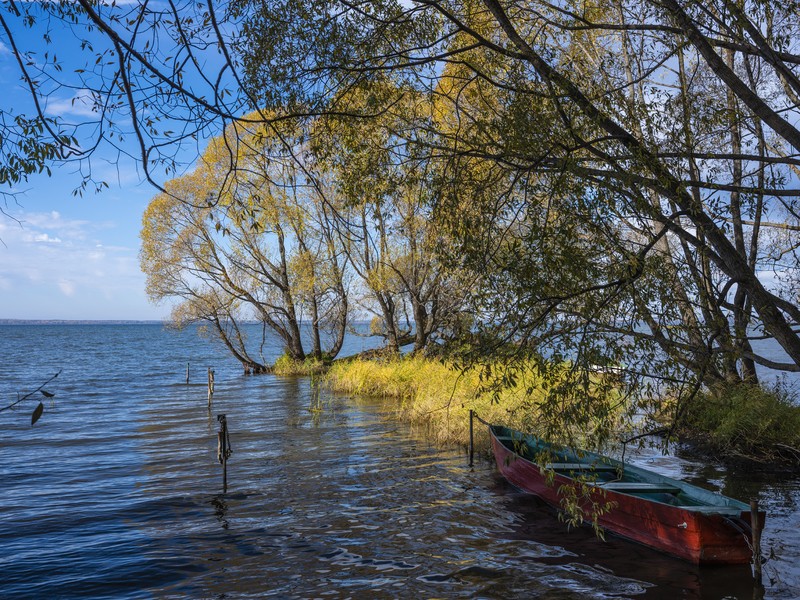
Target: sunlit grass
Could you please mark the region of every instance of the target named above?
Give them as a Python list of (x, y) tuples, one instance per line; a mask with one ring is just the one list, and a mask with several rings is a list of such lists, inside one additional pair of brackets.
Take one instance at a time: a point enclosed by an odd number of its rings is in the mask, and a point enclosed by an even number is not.
[(312, 358), (307, 358), (302, 361), (296, 360), (283, 353), (276, 361), (272, 368), (272, 373), (279, 376), (289, 377), (290, 376), (314, 376), (323, 373), (326, 369), (326, 365), (320, 360)]
[[(378, 360), (356, 359), (334, 363), (326, 377), (327, 383), (334, 391), (356, 395), (379, 397), (395, 400), (399, 418), (426, 428), (429, 438), (437, 444), (467, 444), (469, 437), (469, 411), (474, 410), (485, 422), (501, 424), (524, 431), (547, 435), (549, 439), (560, 437), (563, 442), (594, 427), (583, 424), (577, 427), (557, 421), (561, 406), (570, 400), (554, 395), (553, 375), (546, 381), (537, 367), (530, 363), (514, 363), (512, 377), (507, 377), (509, 372), (501, 365), (461, 369), (441, 361), (415, 356)], [(476, 442), (480, 445), (488, 444), (488, 434), (485, 427), (475, 422)], [(610, 397), (606, 392), (606, 399), (599, 401), (610, 407)]]

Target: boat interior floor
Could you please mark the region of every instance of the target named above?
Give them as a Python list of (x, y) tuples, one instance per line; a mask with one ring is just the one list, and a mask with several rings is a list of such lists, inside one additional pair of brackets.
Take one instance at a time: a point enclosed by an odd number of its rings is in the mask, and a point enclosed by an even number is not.
[(549, 470), (562, 471), (616, 471), (617, 467), (605, 464), (594, 464), (567, 462), (562, 463), (549, 463), (545, 464), (545, 468)]
[[(645, 497), (690, 511), (728, 516), (738, 516), (741, 511), (734, 507), (699, 504), (689, 504), (694, 501), (685, 494), (681, 488), (666, 482), (623, 481), (619, 479), (620, 472), (618, 466), (596, 462), (575, 462), (581, 458), (564, 454), (553, 456), (555, 462), (544, 463), (544, 468), (564, 475), (594, 473), (595, 481), (590, 484), (606, 490)], [(536, 451), (523, 440), (505, 436), (497, 436), (498, 440), (522, 457), (535, 462), (538, 457)]]

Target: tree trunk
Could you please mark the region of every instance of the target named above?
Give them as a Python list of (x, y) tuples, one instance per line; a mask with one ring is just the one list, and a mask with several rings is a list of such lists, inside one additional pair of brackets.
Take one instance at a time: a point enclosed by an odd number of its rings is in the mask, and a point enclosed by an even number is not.
[(428, 338), (428, 313), (425, 305), (417, 296), (412, 296), (412, 301), (415, 325), (414, 353), (423, 350), (427, 344)]

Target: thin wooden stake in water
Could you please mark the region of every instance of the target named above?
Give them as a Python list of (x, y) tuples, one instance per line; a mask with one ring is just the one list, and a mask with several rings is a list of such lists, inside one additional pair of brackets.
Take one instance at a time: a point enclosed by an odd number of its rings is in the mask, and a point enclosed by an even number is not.
[(474, 410), (471, 409), (469, 412), (470, 419), (469, 420), (469, 466), (472, 467), (474, 460), (474, 426), (473, 424)]
[(761, 537), (762, 531), (759, 516), (759, 503), (758, 499), (754, 498), (750, 500), (750, 507), (752, 535), (753, 562), (754, 568), (754, 578), (759, 586), (762, 582), (762, 565), (761, 542)]
[(209, 406), (211, 405), (212, 397), (214, 393), (214, 371), (209, 366), (208, 371), (208, 400)]
[(186, 373), (186, 382), (187, 386), (189, 384), (190, 372), (190, 364), (191, 363), (187, 362)]
[(232, 452), (226, 418), (226, 414), (220, 414), (216, 417), (220, 424), (220, 429), (218, 433), (218, 459), (223, 467), (223, 493), (227, 493), (227, 459), (231, 456)]

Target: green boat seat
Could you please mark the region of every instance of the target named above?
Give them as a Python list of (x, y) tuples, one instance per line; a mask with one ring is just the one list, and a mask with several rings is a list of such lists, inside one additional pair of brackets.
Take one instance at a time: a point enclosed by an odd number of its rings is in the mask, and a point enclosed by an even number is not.
[(694, 506), (678, 506), (677, 508), (683, 509), (688, 511), (705, 513), (718, 514), (728, 516), (739, 516), (742, 511), (734, 507), (707, 505), (699, 505)]
[(669, 493), (674, 494), (683, 491), (678, 487), (667, 483), (627, 482), (609, 482), (598, 485), (605, 489), (617, 492), (630, 493)]
[(562, 471), (615, 471), (616, 467), (610, 465), (604, 464), (570, 463), (546, 463), (545, 468), (549, 470)]

